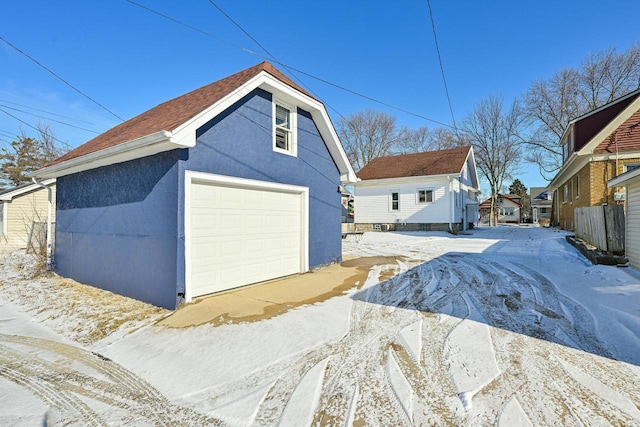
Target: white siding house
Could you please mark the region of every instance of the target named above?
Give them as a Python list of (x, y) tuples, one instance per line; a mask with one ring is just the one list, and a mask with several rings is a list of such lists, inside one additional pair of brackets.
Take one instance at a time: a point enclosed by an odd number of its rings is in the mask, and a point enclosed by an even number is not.
[[(34, 223), (39, 224), (38, 231), (46, 230), (45, 224), (47, 220), (49, 197), (47, 190), (35, 184), (27, 184), (0, 193), (0, 252), (27, 248), (30, 236), (34, 229)], [(51, 188), (52, 222), (55, 222), (55, 179), (44, 180), (43, 185)]]
[(636, 168), (613, 179), (607, 182), (609, 187), (620, 187), (624, 188), (626, 201), (625, 224), (625, 254), (629, 260), (629, 264), (635, 269), (640, 270), (640, 168)]
[(478, 179), (472, 147), (459, 147), (453, 149), (385, 157), (375, 159), (358, 173), (359, 180), (355, 185), (355, 217), (356, 227), (362, 231), (382, 229), (399, 230), (429, 230), (433, 229), (450, 230), (466, 229), (471, 224), (477, 222), (477, 207)]

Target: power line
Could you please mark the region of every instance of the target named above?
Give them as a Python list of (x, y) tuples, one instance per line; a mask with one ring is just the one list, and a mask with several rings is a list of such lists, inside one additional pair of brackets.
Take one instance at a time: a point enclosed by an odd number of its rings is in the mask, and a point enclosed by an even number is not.
[(29, 59), (61, 81), (81, 95), (97, 105), (115, 117), (124, 122), (124, 119), (112, 111), (77, 88), (54, 72), (50, 69), (45, 66), (34, 58), (23, 51), (17, 47), (1, 36), (0, 35), (0, 40), (4, 42), (24, 56)]
[(277, 61), (272, 57), (267, 57), (251, 50), (211, 34), (198, 28), (169, 16), (131, 0), (124, 0), (129, 3), (142, 9), (197, 32), (206, 36), (260, 58), (264, 60), (272, 60), (279, 65), (290, 70), (301, 74), (313, 79), (341, 90), (378, 104), (409, 115), (428, 121), (435, 123), (444, 127), (456, 129), (450, 125), (427, 117), (404, 109), (376, 99), (358, 92), (339, 85)]
[(454, 130), (457, 131), (457, 128), (453, 110), (451, 101), (446, 80), (445, 75), (444, 69), (441, 57), (436, 31), (430, 0), (427, 0), (427, 4), (428, 6), (431, 23), (435, 44), (438, 59), (443, 81), (446, 95), (452, 119), (453, 125)]
[[(37, 128), (27, 122), (12, 114), (1, 108), (0, 107), (0, 112), (2, 112), (13, 118), (21, 123), (39, 132), (41, 130)], [(51, 138), (67, 147), (69, 145), (65, 142), (60, 140), (52, 135), (49, 135)]]
[(21, 107), (26, 108), (48, 114), (63, 118), (90, 125), (96, 125), (93, 123), (89, 122), (72, 117), (63, 115), (49, 111), (40, 109), (26, 105), (6, 100), (0, 98), (0, 102), (8, 104), (16, 105)]
[(21, 110), (17, 108), (8, 106), (6, 105), (0, 104), (0, 106), (8, 109), (37, 117), (45, 120), (50, 121), (57, 123), (77, 129), (82, 130), (96, 134), (100, 134), (101, 132), (85, 128), (78, 126), (65, 122), (50, 118), (38, 115), (34, 113), (31, 113), (27, 111)]

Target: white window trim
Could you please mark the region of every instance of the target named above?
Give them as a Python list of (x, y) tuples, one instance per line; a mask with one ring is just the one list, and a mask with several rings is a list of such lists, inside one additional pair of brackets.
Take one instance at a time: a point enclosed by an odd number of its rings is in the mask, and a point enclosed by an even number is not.
[[(426, 205), (430, 204), (434, 202), (434, 198), (435, 192), (433, 188), (417, 188), (416, 190), (415, 197), (415, 201), (416, 205)], [(419, 193), (422, 191), (431, 192), (431, 201), (420, 202), (419, 197)]]
[(580, 191), (579, 185), (580, 181), (579, 179), (579, 175), (576, 175), (575, 180), (575, 199), (579, 199)]
[[(276, 98), (274, 98), (272, 102), (272, 143), (273, 151), (283, 154), (297, 157), (297, 107), (288, 103), (282, 101)], [(290, 111), (290, 132), (289, 150), (282, 149), (276, 146), (276, 107), (279, 106), (285, 108)]]
[[(400, 212), (401, 210), (400, 191), (398, 190), (391, 190), (389, 191), (388, 202), (389, 200), (388, 205), (389, 212)], [(393, 209), (393, 195), (394, 193), (398, 194), (398, 209)]]

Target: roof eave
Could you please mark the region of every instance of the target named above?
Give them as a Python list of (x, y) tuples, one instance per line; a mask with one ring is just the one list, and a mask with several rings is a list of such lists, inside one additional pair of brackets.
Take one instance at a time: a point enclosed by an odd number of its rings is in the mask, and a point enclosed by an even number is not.
[(388, 183), (404, 181), (407, 182), (418, 181), (422, 181), (426, 179), (434, 180), (443, 179), (448, 179), (452, 177), (458, 177), (462, 174), (458, 172), (454, 172), (452, 173), (448, 173), (433, 175), (409, 176), (386, 178), (362, 179), (358, 179), (356, 185), (384, 185)]
[(165, 130), (111, 147), (42, 168), (31, 175), (39, 179), (59, 177), (92, 169), (113, 164), (120, 163), (179, 148), (188, 148), (181, 142), (174, 142), (171, 133)]
[(640, 177), (640, 168), (637, 168), (622, 174), (608, 181), (608, 187), (612, 187), (625, 186), (628, 181), (635, 178)]
[[(13, 190), (8, 191), (0, 195), (0, 201), (11, 201), (13, 198), (25, 193), (35, 190), (40, 187), (36, 184), (32, 184), (30, 185), (22, 186)], [(53, 179), (48, 179), (42, 182), (43, 185), (48, 186), (56, 182), (55, 178), (51, 178)]]

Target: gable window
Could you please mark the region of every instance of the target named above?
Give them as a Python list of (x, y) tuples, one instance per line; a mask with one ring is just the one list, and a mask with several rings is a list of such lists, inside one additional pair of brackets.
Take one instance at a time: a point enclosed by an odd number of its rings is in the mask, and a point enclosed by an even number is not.
[(433, 190), (422, 189), (418, 189), (417, 192), (417, 198), (416, 203), (419, 204), (424, 204), (433, 202)]
[(285, 154), (296, 155), (297, 153), (296, 140), (296, 116), (293, 111), (293, 108), (275, 101), (273, 109), (273, 133), (273, 146), (274, 150)]
[(399, 192), (393, 190), (390, 194), (390, 210), (393, 211), (399, 211)]

